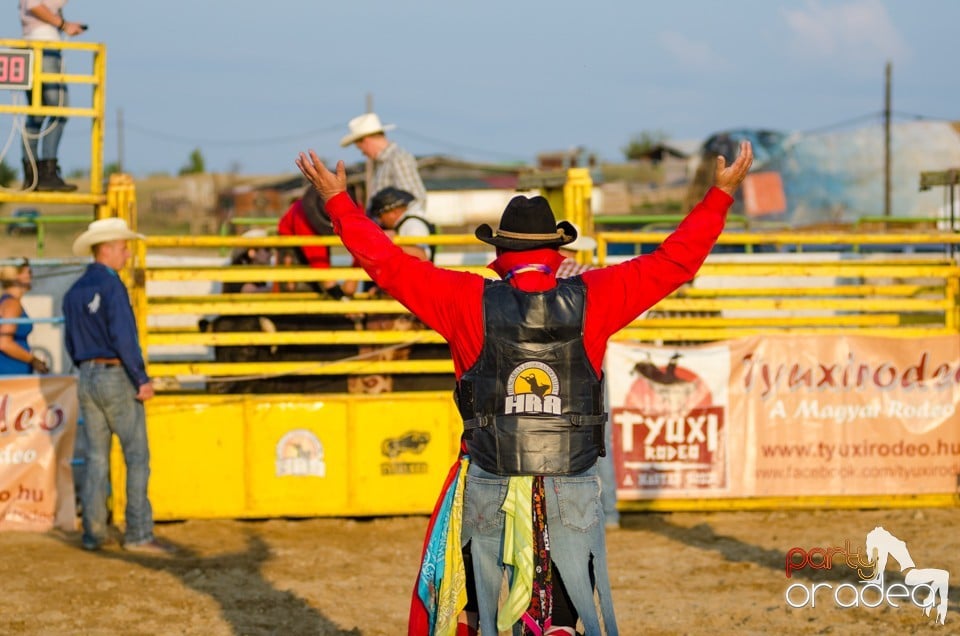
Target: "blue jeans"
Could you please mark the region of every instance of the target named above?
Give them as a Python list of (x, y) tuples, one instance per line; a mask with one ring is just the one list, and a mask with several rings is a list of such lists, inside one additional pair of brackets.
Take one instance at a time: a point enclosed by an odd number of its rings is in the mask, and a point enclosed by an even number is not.
[(120, 442), (126, 466), (126, 530), (124, 540), (127, 545), (153, 540), (153, 522), (152, 509), (147, 496), (147, 485), (150, 471), (144, 405), (135, 398), (137, 391), (121, 365), (107, 366), (89, 361), (81, 363), (78, 384), (78, 398), (84, 420), (83, 433), (86, 437), (87, 451), (84, 480), (81, 490), (83, 530), (83, 542), (88, 545), (100, 545), (107, 537), (107, 497), (109, 474), (109, 454), (112, 435), (116, 434)]
[[(56, 159), (58, 155), (58, 149), (66, 121), (66, 117), (27, 116), (25, 121), (24, 160), (29, 160), (32, 155), (34, 161), (45, 159)], [(69, 106), (67, 84), (51, 83), (44, 82), (41, 93), (42, 106)], [(44, 73), (63, 73), (62, 55), (60, 51), (44, 50), (42, 60), (42, 68)], [(27, 100), (30, 104), (31, 92), (27, 90)], [(38, 153), (42, 138), (42, 150)], [(43, 125), (47, 119), (47, 126)]]
[[(594, 591), (590, 579), (590, 569), (594, 572), (606, 633), (612, 636), (617, 634), (607, 571), (603, 514), (600, 502), (600, 487), (596, 465), (581, 473), (570, 476), (546, 477), (544, 482), (551, 558), (561, 574), (565, 587), (579, 614), (588, 635), (601, 634), (600, 625), (594, 602)], [(497, 634), (496, 623), (499, 595), (505, 569), (511, 570), (503, 564), (503, 544), (504, 514), (501, 508), (507, 493), (509, 477), (489, 473), (472, 462), (468, 467), (465, 490), (461, 540), (463, 546), (470, 544), (478, 604), (480, 634)]]

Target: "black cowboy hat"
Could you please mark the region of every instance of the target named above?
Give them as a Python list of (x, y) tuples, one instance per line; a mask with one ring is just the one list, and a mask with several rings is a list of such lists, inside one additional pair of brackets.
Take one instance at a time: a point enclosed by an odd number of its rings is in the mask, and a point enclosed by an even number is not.
[(370, 216), (375, 218), (387, 212), (400, 207), (409, 205), (416, 198), (412, 194), (406, 191), (392, 186), (388, 186), (375, 194), (371, 200), (367, 211)]
[(306, 221), (314, 233), (319, 236), (333, 236), (334, 234), (332, 223), (329, 216), (325, 210), (323, 202), (317, 190), (312, 186), (308, 185), (301, 199), (301, 204)]
[(571, 223), (564, 221), (556, 223), (554, 215), (547, 200), (543, 196), (526, 197), (521, 195), (513, 198), (506, 207), (501, 217), (498, 229), (494, 231), (488, 224), (479, 225), (474, 235), (483, 242), (508, 250), (527, 250), (545, 247), (559, 247), (573, 242), (577, 236), (577, 230)]

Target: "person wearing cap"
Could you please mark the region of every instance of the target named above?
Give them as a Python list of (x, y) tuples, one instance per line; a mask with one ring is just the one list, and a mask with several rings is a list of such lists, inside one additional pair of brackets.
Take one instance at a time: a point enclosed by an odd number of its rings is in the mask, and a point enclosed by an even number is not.
[[(587, 634), (601, 634), (601, 618), (607, 634), (618, 633), (608, 578), (597, 460), (603, 453), (604, 402), (601, 364), (608, 339), (643, 311), (695, 276), (721, 232), (734, 194), (752, 163), (752, 147), (745, 141), (736, 160), (729, 167), (721, 156), (716, 162), (715, 185), (656, 251), (613, 266), (594, 269), (572, 279), (556, 279), (555, 271), (564, 258), (557, 249), (576, 240), (576, 231), (569, 222), (556, 222), (546, 198), (517, 196), (508, 203), (496, 230), (485, 224), (476, 229), (476, 238), (495, 247), (498, 256), (489, 266), (502, 280), (494, 281), (472, 273), (443, 270), (400, 251), (346, 194), (346, 172), (342, 160), (331, 173), (313, 152), (299, 154), (296, 164), (322, 196), (338, 236), (377, 284), (448, 341), (454, 365), (457, 403), (464, 425), (460, 457), (449, 473), (428, 528), (408, 625), (409, 634), (453, 633), (461, 623), (465, 633), (496, 634), (523, 622), (545, 633), (572, 633), (578, 616)], [(499, 601), (504, 570), (510, 573), (511, 588), (501, 607)]]
[[(45, 374), (50, 371), (46, 362), (32, 353), (28, 343), (28, 338), (34, 327), (29, 321), (21, 324), (12, 323), (0, 325), (0, 375), (21, 375), (33, 373)], [(32, 271), (28, 259), (24, 258), (19, 264), (0, 267), (0, 285), (2, 289), (0, 296), (0, 318), (9, 319), (27, 319), (28, 315), (22, 304), (23, 297), (32, 288)]]
[[(411, 212), (410, 207), (415, 199), (414, 195), (402, 189), (389, 186), (375, 193), (368, 207), (368, 213), (386, 232), (390, 236), (429, 236), (435, 233), (435, 226), (422, 216)], [(433, 261), (433, 247), (427, 244), (401, 246), (402, 250), (423, 260)]]
[(153, 385), (146, 372), (136, 324), (127, 290), (119, 276), (131, 254), (129, 241), (146, 238), (131, 230), (122, 218), (104, 218), (92, 222), (72, 244), (75, 256), (93, 255), (93, 261), (63, 297), (62, 308), (65, 324), (65, 349), (79, 372), (77, 388), (87, 452), (84, 478), (81, 488), (83, 536), (83, 549), (98, 550), (108, 540), (107, 507), (110, 444), (113, 434), (119, 439), (126, 467), (126, 496), (124, 549), (151, 554), (166, 554), (169, 548), (155, 539), (151, 504), (146, 494), (150, 468), (144, 402), (154, 396)]
[(374, 113), (366, 113), (352, 119), (348, 124), (348, 134), (341, 139), (340, 145), (344, 148), (354, 143), (363, 155), (374, 162), (374, 171), (367, 195), (367, 204), (372, 201), (373, 195), (390, 186), (406, 191), (414, 197), (409, 206), (410, 210), (422, 215), (426, 208), (427, 192), (419, 173), (416, 160), (411, 154), (386, 138), (385, 132), (396, 128), (393, 124), (382, 124), (380, 118)]
[[(436, 233), (436, 227), (424, 217), (410, 212), (409, 207), (414, 199), (412, 193), (390, 186), (377, 192), (372, 198), (367, 208), (367, 213), (391, 238), (395, 236), (429, 236)], [(400, 248), (406, 253), (423, 260), (434, 261), (434, 248), (426, 243), (417, 245), (401, 245)], [(352, 295), (357, 292), (358, 281), (347, 281), (343, 286), (345, 293)], [(354, 262), (353, 267), (359, 267), (359, 263)]]

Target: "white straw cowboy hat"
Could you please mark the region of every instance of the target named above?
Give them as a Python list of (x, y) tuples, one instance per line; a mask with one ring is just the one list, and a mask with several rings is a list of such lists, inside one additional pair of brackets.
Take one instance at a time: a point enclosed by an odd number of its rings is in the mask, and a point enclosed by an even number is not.
[(125, 220), (120, 218), (107, 218), (94, 221), (90, 223), (87, 230), (77, 237), (73, 244), (73, 253), (77, 256), (84, 256), (89, 255), (91, 248), (97, 244), (117, 240), (124, 240), (145, 239), (145, 236), (130, 230)]
[(349, 134), (342, 138), (340, 142), (341, 147), (346, 147), (364, 137), (394, 129), (395, 125), (391, 124), (383, 125), (378, 116), (374, 113), (367, 113), (351, 119), (348, 124)]
[(563, 245), (561, 249), (569, 251), (593, 251), (597, 247), (597, 243), (595, 239), (580, 233), (579, 228), (576, 224), (570, 223), (577, 231), (577, 238), (572, 242), (566, 245)]

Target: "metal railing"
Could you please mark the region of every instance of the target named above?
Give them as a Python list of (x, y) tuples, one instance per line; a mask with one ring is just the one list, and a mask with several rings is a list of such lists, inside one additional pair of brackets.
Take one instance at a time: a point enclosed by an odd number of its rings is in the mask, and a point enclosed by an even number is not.
[[(0, 202), (79, 204), (103, 205), (105, 201), (104, 188), (103, 149), (105, 100), (106, 46), (100, 43), (38, 41), (32, 40), (0, 39), (0, 49), (25, 50), (32, 52), (31, 85), (31, 103), (21, 104), (16, 103), (0, 104), (0, 113), (18, 116), (59, 116), (91, 119), (90, 133), (89, 192), (31, 192), (0, 189)], [(41, 94), (45, 83), (91, 86), (90, 106), (42, 106)], [(42, 53), (46, 48), (66, 52), (77, 51), (90, 53), (90, 70), (86, 73), (46, 73), (42, 67)], [(74, 97), (73, 102), (81, 101)]]
[(46, 229), (48, 225), (60, 225), (64, 224), (87, 225), (93, 218), (89, 215), (40, 215), (35, 217), (0, 217), (0, 225), (10, 226), (15, 225), (30, 227), (35, 231), (36, 257), (42, 257), (45, 248), (46, 238)]
[[(856, 254), (851, 250), (858, 245), (955, 244), (960, 237), (951, 233), (876, 234), (730, 233), (720, 237), (719, 245), (764, 246), (774, 250), (783, 245), (832, 246), (845, 251), (830, 258), (822, 254), (776, 253), (709, 257), (692, 286), (684, 286), (614, 337), (621, 340), (701, 342), (768, 333), (834, 333), (883, 334), (907, 337), (958, 332), (958, 295), (960, 267), (944, 254)], [(406, 315), (400, 303), (387, 299), (332, 300), (314, 292), (241, 294), (214, 294), (215, 282), (274, 281), (315, 282), (370, 279), (362, 269), (347, 267), (316, 269), (305, 267), (235, 266), (223, 265), (150, 266), (133, 276), (147, 285), (163, 281), (209, 281), (208, 292), (191, 296), (176, 290), (163, 296), (142, 294), (137, 313), (144, 325), (142, 341), (146, 347), (184, 345), (203, 347), (279, 347), (303, 345), (357, 348), (357, 353), (337, 360), (297, 361), (274, 360), (218, 362), (205, 358), (149, 362), (151, 375), (159, 377), (202, 376), (208, 379), (268, 375), (335, 375), (452, 373), (450, 357), (412, 360), (384, 360), (359, 354), (359, 347), (393, 348), (444, 341), (432, 330), (400, 331), (333, 330), (307, 327), (292, 331), (204, 332), (197, 327), (173, 328), (148, 325), (160, 317), (192, 315), (203, 317)], [(146, 250), (160, 248), (290, 247), (297, 245), (341, 246), (338, 238), (269, 237), (259, 238), (208, 236), (204, 237), (152, 237), (140, 245), (139, 263), (146, 263)], [(615, 243), (657, 244), (668, 236), (664, 233), (597, 232), (599, 263), (606, 263), (608, 246)], [(476, 249), (478, 244), (472, 235), (397, 238), (399, 244), (425, 243)], [(452, 267), (493, 277), (493, 272), (479, 267)]]

